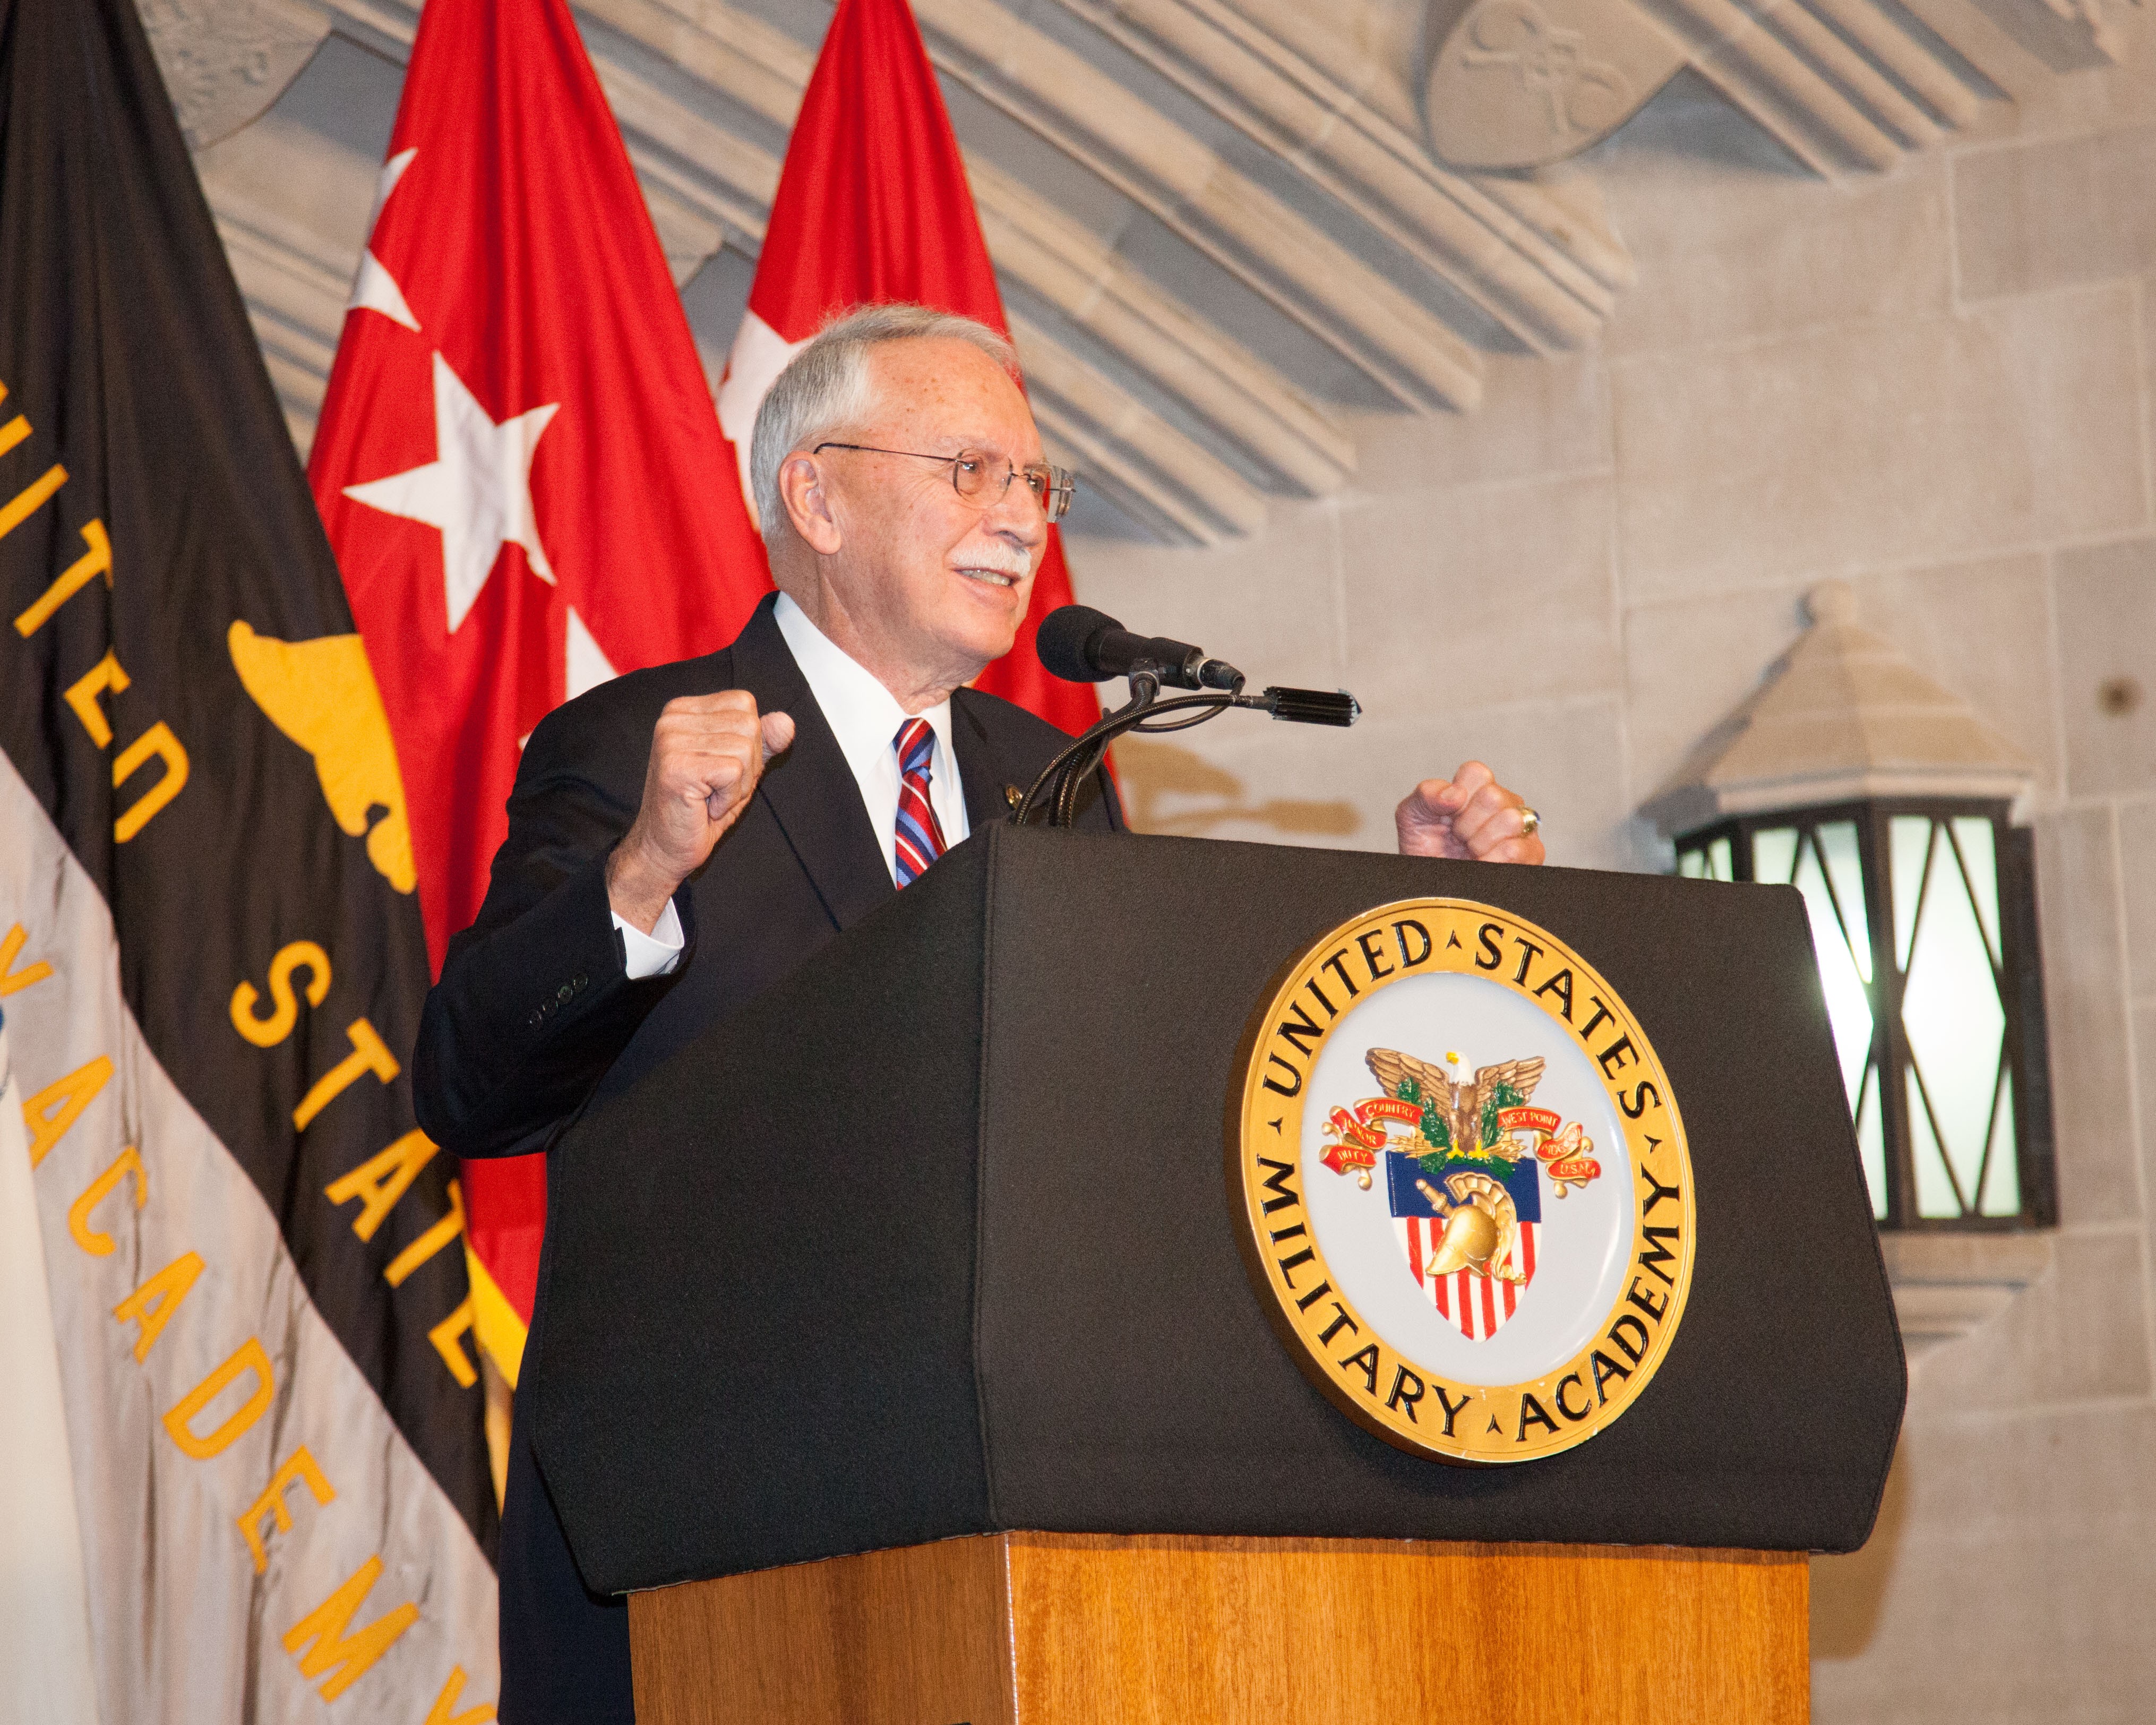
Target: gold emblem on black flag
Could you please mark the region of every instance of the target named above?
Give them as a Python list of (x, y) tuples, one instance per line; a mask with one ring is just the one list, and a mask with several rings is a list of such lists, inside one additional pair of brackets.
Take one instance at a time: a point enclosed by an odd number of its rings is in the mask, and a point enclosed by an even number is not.
[(1453, 1462), (1507, 1463), (1549, 1456), (1589, 1440), (1627, 1409), (1653, 1378), (1681, 1320), (1695, 1259), (1695, 1212), (1687, 1144), (1668, 1077), (1640, 1024), (1604, 978), (1550, 932), (1493, 906), (1456, 899), (1417, 899), (1378, 907), (1336, 928), (1303, 952), (1252, 1024), (1229, 1152), (1238, 1239), (1268, 1315), (1305, 1373), (1356, 1421), (1403, 1450)]
[(367, 854), (374, 868), (398, 893), (411, 894), (417, 880), (404, 790), (388, 720), (360, 636), (354, 633), (289, 642), (259, 634), (243, 619), (229, 625), (228, 647), (244, 688), (279, 730), (314, 757), (321, 793), (340, 828), (352, 837), (366, 836)]

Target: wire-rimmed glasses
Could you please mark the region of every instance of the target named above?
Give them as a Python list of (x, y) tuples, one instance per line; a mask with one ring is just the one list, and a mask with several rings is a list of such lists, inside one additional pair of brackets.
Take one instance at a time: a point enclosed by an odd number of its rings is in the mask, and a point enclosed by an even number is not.
[(1056, 522), (1068, 511), (1075, 490), (1075, 477), (1070, 470), (1045, 462), (1029, 464), (1021, 469), (1005, 459), (1001, 485), (996, 485), (992, 463), (998, 458), (986, 452), (967, 449), (952, 455), (901, 450), (829, 440), (814, 446), (812, 454), (835, 449), (930, 460), (950, 466), (952, 485), (959, 495), (984, 510), (996, 506), (1007, 494), (1013, 480), (1022, 478), (1048, 521)]

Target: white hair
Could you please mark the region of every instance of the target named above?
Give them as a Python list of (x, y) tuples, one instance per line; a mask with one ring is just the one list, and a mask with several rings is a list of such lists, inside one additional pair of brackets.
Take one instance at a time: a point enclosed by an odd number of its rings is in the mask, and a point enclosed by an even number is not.
[(877, 406), (866, 360), (871, 349), (887, 343), (912, 340), (964, 341), (1008, 372), (1016, 373), (1016, 355), (1009, 340), (978, 321), (916, 304), (896, 302), (858, 307), (835, 316), (798, 352), (767, 392), (757, 414), (751, 442), (750, 475), (760, 529), (767, 545), (774, 545), (786, 513), (779, 487), (779, 472), (788, 457), (860, 425)]

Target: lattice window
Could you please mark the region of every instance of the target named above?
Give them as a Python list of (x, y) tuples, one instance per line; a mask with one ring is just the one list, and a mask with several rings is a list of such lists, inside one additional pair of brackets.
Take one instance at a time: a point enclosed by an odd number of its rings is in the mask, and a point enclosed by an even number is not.
[(1795, 886), (1810, 914), (1824, 997), (1876, 1215), (1884, 1227), (1977, 1228), (2047, 1224), (2056, 1219), (2048, 1085), (2029, 834), (2008, 824), (2004, 803), (1945, 802), (1865, 803), (1743, 817), (1679, 839), (1678, 871), (1691, 877)]

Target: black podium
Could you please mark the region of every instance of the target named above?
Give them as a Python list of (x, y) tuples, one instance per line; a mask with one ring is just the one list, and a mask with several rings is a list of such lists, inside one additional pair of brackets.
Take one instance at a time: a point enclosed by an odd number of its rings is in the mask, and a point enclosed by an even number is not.
[[(631, 1592), (969, 1536), (1195, 1537), (1227, 1541), (1535, 1542), (1794, 1553), (1854, 1548), (1869, 1534), (1898, 1430), (1907, 1377), (1800, 900), (1791, 889), (999, 826), (978, 835), (795, 974), (572, 1129), (552, 1155), (542, 1343), (521, 1390), (544, 1472), (589, 1584)], [(1456, 1468), (1401, 1452), (1348, 1420), (1308, 1384), (1270, 1327), (1239, 1255), (1221, 1170), (1239, 1042), (1281, 968), (1326, 930), (1376, 905), (1426, 895), (1478, 900), (1532, 920), (1587, 957), (1637, 1014), (1682, 1100), (1696, 1190), (1697, 1247), (1689, 1307), (1658, 1374), (1627, 1414), (1581, 1447), (1517, 1468)]]

